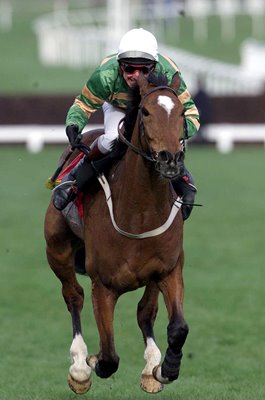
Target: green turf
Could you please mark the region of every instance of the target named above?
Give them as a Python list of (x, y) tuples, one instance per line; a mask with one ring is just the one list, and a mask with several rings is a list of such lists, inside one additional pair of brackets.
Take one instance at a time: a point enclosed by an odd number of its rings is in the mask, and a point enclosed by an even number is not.
[[(191, 329), (185, 347), (180, 380), (166, 387), (164, 391), (154, 396), (158, 400), (261, 400), (265, 399), (264, 368), (265, 351), (264, 342), (265, 323), (264, 308), (264, 189), (263, 183), (264, 160), (264, 150), (251, 148), (237, 149), (232, 154), (222, 155), (211, 149), (190, 148), (187, 157), (187, 164), (195, 176), (199, 190), (197, 201), (205, 205), (201, 208), (197, 208), (185, 225), (185, 249), (186, 253), (185, 272), (185, 317)], [(0, 400), (70, 400), (78, 398), (67, 387), (66, 378), (69, 365), (69, 349), (71, 342), (71, 322), (61, 295), (60, 283), (50, 270), (45, 259), (45, 246), (43, 236), (43, 217), (51, 194), (44, 187), (44, 180), (54, 171), (61, 148), (49, 148), (39, 154), (28, 154), (23, 147), (1, 147), (0, 152), (0, 163), (2, 172), (1, 185), (0, 309), (1, 321), (0, 347), (1, 351), (0, 376)], [(151, 398), (139, 389), (139, 379), (143, 364), (143, 342), (135, 317), (137, 302), (141, 295), (141, 290), (122, 296), (117, 306), (115, 324), (117, 350), (121, 358), (119, 370), (112, 379), (101, 380), (93, 374), (93, 384), (90, 392), (82, 397), (87, 400), (110, 399), (130, 400)], [(86, 302), (83, 314), (83, 329), (89, 352), (94, 354), (98, 349), (98, 339), (90, 304), (90, 284), (88, 278), (80, 277), (80, 281), (86, 290)], [(164, 353), (166, 342), (166, 312), (162, 302), (156, 325), (157, 342)]]
[[(36, 2), (35, 0), (13, 0), (13, 25), (11, 30), (7, 32), (0, 30), (0, 47), (2, 56), (0, 66), (1, 84), (0, 88), (1, 94), (32, 93), (32, 94), (45, 93), (79, 93), (91, 72), (90, 68), (74, 69), (66, 67), (45, 67), (39, 63), (37, 49), (37, 41), (33, 29), (33, 21), (40, 15), (50, 13), (53, 9), (54, 1)], [(252, 36), (250, 16), (240, 15), (235, 18), (236, 34), (233, 39), (225, 41), (221, 41), (221, 20), (219, 16), (209, 17), (206, 21), (209, 33), (208, 38), (205, 42), (198, 43), (194, 38), (193, 31), (193, 23), (191, 18), (187, 16), (175, 20), (167, 21), (164, 26), (165, 40), (170, 45), (212, 58), (236, 64), (240, 63), (240, 46), (243, 40)], [(71, 10), (79, 5), (73, 0), (68, 3)], [(151, 30), (140, 21), (137, 23)], [(264, 36), (258, 38), (260, 40), (265, 40)], [(160, 34), (158, 38), (160, 43)]]

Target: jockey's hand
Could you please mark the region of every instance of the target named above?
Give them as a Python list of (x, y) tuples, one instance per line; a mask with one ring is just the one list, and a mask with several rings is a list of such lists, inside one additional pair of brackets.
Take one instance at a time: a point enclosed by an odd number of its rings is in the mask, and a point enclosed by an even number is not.
[(70, 145), (72, 146), (74, 145), (79, 134), (79, 129), (78, 125), (70, 125), (66, 127), (66, 133), (68, 137)]

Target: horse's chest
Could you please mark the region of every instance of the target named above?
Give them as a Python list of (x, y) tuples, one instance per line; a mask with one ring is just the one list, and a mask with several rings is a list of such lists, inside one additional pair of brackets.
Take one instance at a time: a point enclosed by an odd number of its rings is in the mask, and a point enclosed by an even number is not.
[(97, 271), (101, 279), (106, 286), (110, 286), (119, 291), (125, 291), (132, 290), (145, 285), (148, 282), (160, 276), (165, 275), (171, 271), (176, 265), (179, 255), (174, 251), (163, 254), (159, 251), (155, 251), (155, 247), (153, 247), (152, 251), (146, 252), (143, 245), (138, 246), (133, 246), (130, 248), (119, 247), (114, 255), (113, 252), (113, 248), (110, 256), (108, 259), (100, 257), (96, 260), (95, 265), (97, 265)]

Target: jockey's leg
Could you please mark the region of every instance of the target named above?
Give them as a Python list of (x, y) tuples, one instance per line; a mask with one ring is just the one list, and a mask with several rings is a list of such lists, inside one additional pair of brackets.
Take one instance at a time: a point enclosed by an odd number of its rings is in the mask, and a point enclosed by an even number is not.
[(98, 172), (102, 173), (108, 170), (115, 160), (121, 157), (122, 153), (114, 151), (109, 153), (105, 155), (101, 154), (100, 158), (92, 159), (94, 147), (90, 153), (89, 152), (89, 157), (85, 156), (73, 169), (64, 179), (64, 181), (53, 190), (53, 203), (56, 209), (63, 210), (70, 202), (74, 201), (76, 197), (78, 192), (83, 191), (86, 186), (90, 182), (97, 176)]
[(91, 146), (91, 150), (88, 157), (84, 157), (70, 173), (64, 178), (64, 182), (56, 187), (53, 192), (53, 203), (56, 208), (61, 211), (71, 202), (75, 199), (78, 192), (83, 190), (90, 181), (97, 176), (97, 171), (100, 173), (107, 171), (115, 160), (121, 158), (123, 153), (120, 151), (111, 151), (114, 142), (118, 136), (118, 125), (120, 121), (124, 116), (124, 112), (108, 103), (103, 103), (104, 121), (104, 129), (105, 133), (93, 142)]
[(190, 215), (192, 211), (196, 193), (197, 193), (197, 188), (196, 188), (194, 180), (191, 174), (186, 168), (184, 165), (183, 174), (179, 178), (172, 182), (173, 187), (175, 191), (178, 195), (182, 197), (182, 200), (183, 204), (181, 208), (182, 212), (183, 220), (186, 220)]
[(64, 181), (53, 190), (53, 203), (56, 208), (61, 211), (72, 201), (76, 198), (78, 191), (82, 189), (84, 177), (86, 176), (87, 181), (93, 178), (96, 174), (94, 169), (92, 168), (91, 161), (99, 159), (103, 156), (98, 147), (98, 138), (91, 144), (91, 151), (89, 154), (89, 160), (85, 156), (63, 180)]

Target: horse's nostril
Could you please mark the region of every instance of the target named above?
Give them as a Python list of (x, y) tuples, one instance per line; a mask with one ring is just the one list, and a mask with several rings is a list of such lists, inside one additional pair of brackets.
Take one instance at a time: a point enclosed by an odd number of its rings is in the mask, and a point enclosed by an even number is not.
[(165, 150), (163, 150), (158, 153), (158, 161), (161, 162), (168, 163), (166, 162), (171, 162), (173, 159), (172, 154)]
[(182, 151), (180, 151), (176, 153), (175, 157), (175, 161), (178, 162), (183, 162), (185, 157), (185, 153)]
[(161, 151), (161, 153), (160, 151), (158, 155), (159, 161), (167, 161), (167, 155), (165, 151)]

